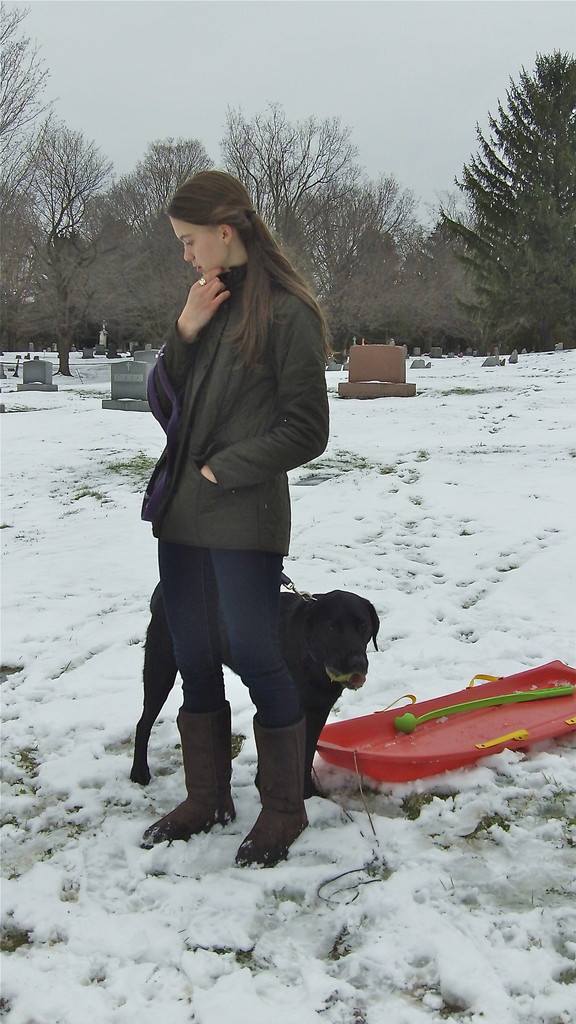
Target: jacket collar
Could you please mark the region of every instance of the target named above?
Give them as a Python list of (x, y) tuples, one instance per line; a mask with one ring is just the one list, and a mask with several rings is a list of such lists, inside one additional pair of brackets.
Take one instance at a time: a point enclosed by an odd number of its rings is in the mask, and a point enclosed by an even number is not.
[(240, 264), (242, 265), (233, 266), (227, 271), (219, 275), (220, 279), (227, 289), (234, 293), (241, 289), (246, 277), (247, 271), (247, 264)]

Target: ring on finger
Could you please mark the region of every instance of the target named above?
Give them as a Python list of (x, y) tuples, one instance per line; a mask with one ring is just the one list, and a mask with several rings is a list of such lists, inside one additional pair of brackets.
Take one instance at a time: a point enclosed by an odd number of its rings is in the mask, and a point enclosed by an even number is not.
[(198, 284), (201, 286), (205, 286), (207, 282), (206, 281), (206, 280), (203, 275), (198, 281)]

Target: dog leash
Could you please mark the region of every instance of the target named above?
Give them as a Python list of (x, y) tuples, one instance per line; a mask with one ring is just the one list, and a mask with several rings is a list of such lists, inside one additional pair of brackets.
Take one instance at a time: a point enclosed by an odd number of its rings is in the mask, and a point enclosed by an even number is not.
[(284, 573), (281, 574), (281, 585), (306, 601), (316, 601), (317, 599), (310, 593), (298, 590), (292, 580)]

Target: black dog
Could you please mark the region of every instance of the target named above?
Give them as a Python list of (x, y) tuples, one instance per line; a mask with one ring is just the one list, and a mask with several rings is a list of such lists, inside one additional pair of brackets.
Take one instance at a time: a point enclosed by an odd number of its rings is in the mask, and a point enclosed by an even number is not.
[[(312, 777), (312, 766), (318, 739), (331, 709), (344, 688), (358, 689), (364, 684), (368, 668), (367, 645), (371, 638), (377, 651), (376, 639), (380, 623), (374, 606), (367, 600), (355, 594), (337, 590), (324, 594), (317, 594), (308, 599), (292, 593), (280, 595), (280, 644), (283, 655), (299, 690), (301, 706), (306, 718), (305, 798), (317, 793)], [(177, 672), (172, 643), (165, 615), (160, 585), (153, 592), (150, 604), (151, 618), (146, 637), (144, 667), (144, 702), (143, 713), (136, 727), (134, 758), (130, 779), (145, 786), (151, 781), (146, 752), (151, 730), (174, 684)], [(221, 625), (224, 651), (228, 645)], [(226, 664), (233, 669), (227, 655)]]

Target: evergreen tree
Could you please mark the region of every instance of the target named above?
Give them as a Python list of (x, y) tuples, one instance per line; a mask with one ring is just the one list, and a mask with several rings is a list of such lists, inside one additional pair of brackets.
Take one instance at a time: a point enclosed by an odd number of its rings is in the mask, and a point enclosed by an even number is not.
[(457, 183), (468, 199), (473, 220), (471, 225), (444, 215), (444, 222), (455, 236), (465, 242), (463, 259), (471, 271), (477, 289), (479, 317), (499, 335), (529, 338), (537, 350), (551, 347), (556, 340), (574, 338), (576, 330), (576, 58), (556, 51), (550, 56), (537, 56), (533, 77), (522, 71), (518, 85), (511, 81), (506, 109), (498, 103), (498, 117), (489, 116), (490, 137), (486, 140), (477, 127), (480, 151), (463, 170), (463, 180)]

